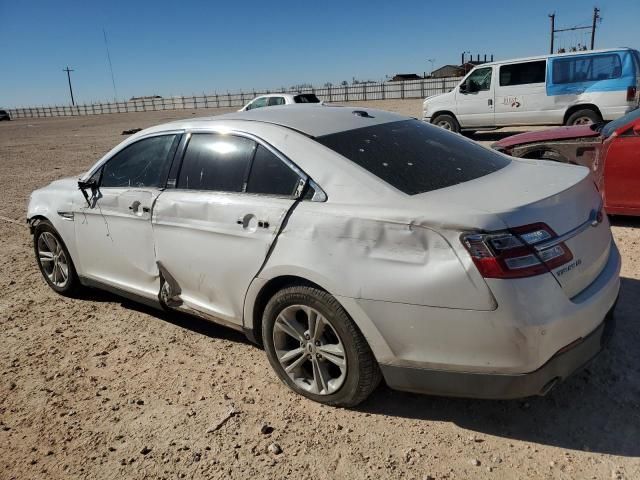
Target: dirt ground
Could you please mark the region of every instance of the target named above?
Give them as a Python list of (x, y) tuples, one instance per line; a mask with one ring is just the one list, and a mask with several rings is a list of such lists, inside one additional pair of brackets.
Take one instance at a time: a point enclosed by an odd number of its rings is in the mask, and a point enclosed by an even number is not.
[[(382, 385), (365, 403), (352, 411), (325, 407), (296, 396), (276, 379), (262, 350), (247, 342), (241, 334), (188, 316), (164, 314), (105, 293), (90, 292), (77, 299), (62, 298), (47, 287), (36, 267), (30, 234), (23, 221), (29, 193), (53, 180), (85, 171), (98, 157), (123, 139), (120, 131), (189, 116), (221, 113), (215, 109), (14, 121), (0, 123), (0, 244), (3, 258), (0, 269), (0, 479), (136, 478), (329, 479), (604, 478), (640, 479), (640, 220), (614, 218), (614, 235), (623, 254), (622, 289), (617, 309), (618, 328), (610, 348), (587, 368), (544, 397), (517, 401), (483, 401), (432, 397), (395, 392)], [(375, 106), (419, 116), (420, 100), (369, 102)], [(478, 134), (475, 138), (485, 144), (507, 134), (501, 131)], [(268, 450), (274, 442), (281, 447), (281, 454)]]

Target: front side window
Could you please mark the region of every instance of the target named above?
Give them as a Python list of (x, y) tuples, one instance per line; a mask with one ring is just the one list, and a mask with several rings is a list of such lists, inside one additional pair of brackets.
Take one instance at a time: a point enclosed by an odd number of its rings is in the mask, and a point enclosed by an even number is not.
[(540, 61), (529, 62), (514, 64), (500, 66), (499, 74), (500, 80), (500, 86), (509, 86), (538, 83), (545, 83), (546, 60), (542, 60)]
[(285, 99), (282, 97), (269, 97), (268, 100), (268, 106), (284, 105), (285, 103)]
[(102, 173), (101, 187), (139, 187), (159, 188), (164, 187), (173, 156), (177, 147), (179, 135), (161, 135), (140, 140), (117, 153), (103, 166)]
[(251, 169), (246, 191), (252, 193), (285, 196), (289, 197), (294, 194), (300, 178), (298, 174), (273, 153), (261, 145), (258, 145)]
[(469, 76), (465, 82), (469, 91), (480, 91), (489, 90), (491, 85), (492, 69), (491, 67), (487, 68), (480, 68), (473, 71)]
[(466, 182), (487, 175), (503, 168), (511, 162), (508, 158), (457, 135), (417, 120), (404, 120), (330, 134), (315, 138), (318, 142), (335, 151), (397, 189), (407, 194), (412, 195), (432, 191)]
[(267, 105), (267, 97), (262, 97), (257, 99), (252, 102), (247, 106), (247, 110), (249, 110), (264, 107)]
[(242, 192), (248, 169), (256, 147), (256, 143), (249, 139), (232, 135), (195, 133), (190, 137), (179, 174), (177, 188), (183, 189), (220, 191), (231, 192)]
[(620, 78), (622, 74), (622, 68), (620, 57), (616, 54), (601, 54), (599, 55), (585, 55), (576, 57), (564, 58), (557, 58), (553, 59), (552, 77), (554, 84), (562, 84), (604, 80)]

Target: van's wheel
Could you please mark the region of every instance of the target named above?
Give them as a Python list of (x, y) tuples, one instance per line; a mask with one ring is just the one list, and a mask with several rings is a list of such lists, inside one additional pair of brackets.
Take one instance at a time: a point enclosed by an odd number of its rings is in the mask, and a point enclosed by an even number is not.
[(569, 116), (566, 122), (566, 126), (583, 125), (587, 125), (601, 122), (602, 120), (601, 116), (593, 110), (589, 109), (582, 109), (575, 112)]
[(75, 293), (79, 286), (79, 282), (76, 271), (68, 251), (58, 233), (50, 222), (46, 220), (36, 220), (34, 227), (34, 250), (39, 268), (47, 284), (56, 292), (66, 296), (70, 296)]
[(304, 286), (293, 286), (279, 291), (269, 300), (263, 315), (263, 341), (268, 358), (278, 377), (294, 391), (317, 402), (340, 407), (352, 407), (366, 399), (377, 386), (381, 378), (380, 370), (368, 344), (356, 325), (335, 298), (326, 292), (316, 288)]
[(433, 118), (431, 122), (432, 124), (445, 129), (456, 133), (460, 132), (460, 126), (456, 118), (451, 115), (447, 114), (441, 114)]

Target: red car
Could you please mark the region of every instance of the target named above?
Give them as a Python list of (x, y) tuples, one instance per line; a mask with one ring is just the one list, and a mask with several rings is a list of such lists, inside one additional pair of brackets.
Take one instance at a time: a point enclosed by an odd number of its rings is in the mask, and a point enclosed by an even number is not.
[(626, 115), (607, 124), (602, 123), (558, 128), (520, 134), (505, 138), (492, 145), (494, 149), (515, 157), (552, 160), (583, 165), (591, 169), (603, 198), (605, 210), (610, 214), (631, 215), (640, 215), (640, 109), (636, 109)]

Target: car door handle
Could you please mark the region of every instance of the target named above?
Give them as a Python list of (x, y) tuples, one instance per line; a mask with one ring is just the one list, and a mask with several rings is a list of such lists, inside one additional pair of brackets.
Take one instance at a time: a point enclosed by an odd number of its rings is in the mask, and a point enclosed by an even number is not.
[(492, 99), (488, 99), (488, 106), (492, 106), (493, 105), (493, 101)]
[[(236, 221), (237, 224), (243, 226), (243, 229), (244, 228), (248, 227), (251, 220), (251, 219), (255, 219), (255, 216), (251, 215), (247, 215), (244, 217), (238, 218)], [(268, 229), (270, 225), (268, 221), (260, 220), (257, 221), (257, 226), (260, 228), (264, 228)]]

